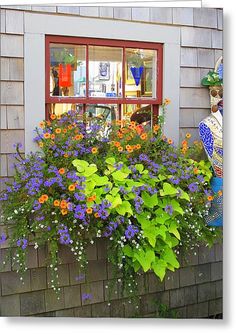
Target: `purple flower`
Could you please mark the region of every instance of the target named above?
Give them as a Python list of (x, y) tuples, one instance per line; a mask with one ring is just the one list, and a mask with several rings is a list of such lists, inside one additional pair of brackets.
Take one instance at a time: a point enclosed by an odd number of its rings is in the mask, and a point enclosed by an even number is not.
[(173, 213), (173, 209), (172, 205), (166, 205), (165, 210), (165, 212), (169, 214), (170, 215), (174, 214)]
[(81, 281), (85, 279), (85, 274), (81, 274), (75, 277), (76, 282), (77, 281)]
[(128, 225), (127, 229), (125, 231), (125, 237), (128, 239), (130, 239), (135, 236), (135, 234), (139, 232), (139, 230), (137, 226), (133, 225)]
[(6, 241), (7, 237), (5, 233), (2, 233), (0, 237), (0, 244), (4, 243)]
[(189, 188), (190, 192), (194, 192), (198, 191), (198, 187), (197, 183), (194, 182), (188, 185), (188, 190)]
[(202, 184), (204, 181), (204, 177), (202, 175), (198, 175), (197, 178)]
[(26, 249), (26, 248), (28, 244), (28, 243), (27, 239), (23, 238), (24, 239), (18, 239), (16, 245), (17, 243), (17, 246), (22, 248), (23, 250)]
[(88, 293), (83, 293), (82, 296), (82, 300), (83, 302), (87, 300), (91, 300), (92, 298), (92, 294)]
[(60, 239), (60, 243), (63, 244), (68, 245), (69, 244), (71, 239), (69, 234), (67, 233), (63, 233), (62, 235), (61, 233)]

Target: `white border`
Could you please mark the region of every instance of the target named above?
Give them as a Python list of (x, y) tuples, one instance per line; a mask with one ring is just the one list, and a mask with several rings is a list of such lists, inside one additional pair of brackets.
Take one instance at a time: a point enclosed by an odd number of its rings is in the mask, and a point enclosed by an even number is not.
[(30, 13), (24, 12), (24, 29), (25, 27), (24, 42), (25, 105), (25, 143), (26, 153), (36, 149), (32, 141), (33, 133), (32, 131), (35, 127), (45, 116), (45, 35), (75, 36), (124, 40), (142, 41), (164, 43), (163, 68), (163, 97), (171, 99), (171, 103), (168, 107), (165, 128), (165, 134), (177, 143), (179, 139), (179, 96), (180, 86), (179, 82), (180, 62), (180, 28), (147, 23), (140, 23), (79, 17), (74, 17), (66, 15), (57, 15)]

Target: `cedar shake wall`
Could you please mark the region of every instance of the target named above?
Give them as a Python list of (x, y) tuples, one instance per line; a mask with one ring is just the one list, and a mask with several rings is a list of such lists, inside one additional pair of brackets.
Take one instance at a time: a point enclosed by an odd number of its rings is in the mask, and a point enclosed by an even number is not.
[[(146, 8), (50, 6), (1, 6), (0, 11), (0, 120), (0, 177), (11, 177), (13, 173), (12, 167), (13, 159), (11, 155), (14, 151), (13, 144), (17, 142), (24, 143), (24, 12), (32, 11), (44, 14), (93, 17), (111, 20), (125, 20), (180, 27), (181, 31), (180, 103), (180, 122), (179, 126), (180, 140), (184, 137), (186, 132), (193, 133), (192, 140), (198, 139), (198, 123), (210, 113), (210, 105), (208, 89), (201, 86), (201, 79), (209, 70), (214, 68), (215, 62), (222, 54), (222, 29), (223, 13), (222, 9), (206, 8)], [(59, 268), (59, 275), (62, 288), (61, 299), (57, 300), (50, 286), (50, 277), (44, 263), (45, 249), (35, 250), (32, 246), (29, 251), (28, 264), (24, 285), (19, 281), (19, 277), (13, 270), (10, 263), (0, 275), (0, 316), (24, 315), (96, 317), (97, 316), (132, 317), (135, 311), (134, 306), (130, 305), (127, 298), (121, 298), (119, 287), (112, 297), (111, 306), (107, 305), (108, 296), (106, 286), (112, 275), (111, 267), (107, 264), (105, 247), (106, 241), (98, 241), (88, 249), (89, 268), (86, 283), (76, 281), (76, 268), (73, 257), (66, 248), (61, 249), (62, 263)], [(186, 260), (182, 257), (181, 268), (174, 273), (168, 273), (163, 283), (159, 282), (151, 272), (140, 277), (140, 298), (139, 309), (144, 317), (155, 316), (156, 303), (161, 302), (179, 312), (179, 317), (188, 318), (200, 318), (222, 313), (222, 247), (216, 245), (210, 250), (201, 247)], [(80, 298), (87, 289), (93, 294), (93, 300), (84, 304)], [(0, 263), (6, 252), (7, 244), (0, 245)], [(2, 229), (0, 222), (0, 234)]]

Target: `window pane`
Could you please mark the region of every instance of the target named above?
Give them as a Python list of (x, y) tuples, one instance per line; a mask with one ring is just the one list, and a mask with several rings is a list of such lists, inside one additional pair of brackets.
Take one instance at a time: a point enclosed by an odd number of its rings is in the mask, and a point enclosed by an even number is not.
[(129, 104), (125, 105), (122, 105), (122, 119), (125, 120), (130, 121), (134, 121), (138, 124), (140, 124), (145, 128), (145, 132), (151, 129), (152, 121), (152, 105), (147, 105), (141, 104), (143, 105), (133, 104)]
[(55, 96), (84, 97), (86, 94), (86, 61), (85, 63), (86, 55), (86, 47), (78, 45), (78, 46), (66, 44), (55, 44), (51, 43), (50, 46), (50, 95)]
[(51, 114), (61, 115), (68, 112), (69, 111), (74, 110), (72, 111), (77, 111), (79, 116), (81, 117), (81, 121), (83, 121), (83, 105), (81, 104), (76, 104), (64, 103), (62, 104), (58, 103), (56, 104), (50, 104), (49, 107), (49, 111), (47, 111)]
[(147, 97), (156, 98), (156, 82), (157, 78), (156, 73), (156, 50), (139, 49), (127, 48), (126, 51), (126, 60), (125, 71), (126, 75), (125, 82), (125, 96), (130, 98)]
[(111, 122), (117, 120), (118, 118), (118, 109), (117, 105), (113, 104), (106, 104), (104, 105), (100, 104), (86, 105), (86, 119), (88, 122), (93, 120), (95, 118), (99, 120), (102, 120), (111, 124)]
[(97, 46), (90, 46), (89, 49), (89, 97), (121, 97), (122, 95), (122, 48), (107, 47)]

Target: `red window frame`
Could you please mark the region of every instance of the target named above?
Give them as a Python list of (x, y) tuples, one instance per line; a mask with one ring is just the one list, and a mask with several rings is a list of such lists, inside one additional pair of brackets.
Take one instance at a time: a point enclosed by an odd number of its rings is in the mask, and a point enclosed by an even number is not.
[[(45, 48), (45, 55), (46, 63), (45, 61), (46, 79), (45, 87), (46, 107), (46, 118), (48, 118), (48, 110), (47, 106), (50, 104), (61, 103), (77, 103), (83, 104), (85, 109), (86, 104), (117, 104), (120, 110), (122, 104), (149, 104), (153, 106), (153, 116), (158, 116), (158, 105), (162, 104), (162, 92), (163, 70), (163, 43), (144, 42), (121, 40), (102, 39), (96, 38), (74, 37), (47, 35), (45, 38), (46, 47)], [(86, 97), (60, 97), (50, 96), (50, 43), (83, 45), (86, 46)], [(122, 71), (122, 97), (109, 98), (103, 97), (89, 97), (88, 94), (89, 69), (88, 56), (88, 46), (96, 46), (119, 47), (123, 48)], [(130, 98), (125, 97), (125, 63), (126, 59), (124, 50), (126, 48), (149, 49), (157, 51), (157, 67), (156, 65), (157, 73), (156, 98)]]

